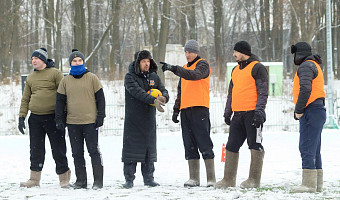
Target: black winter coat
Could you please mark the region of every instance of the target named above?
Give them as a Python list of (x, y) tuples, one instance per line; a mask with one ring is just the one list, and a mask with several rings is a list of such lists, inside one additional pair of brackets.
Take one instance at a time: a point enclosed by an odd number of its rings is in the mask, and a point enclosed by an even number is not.
[[(126, 74), (124, 83), (125, 87), (125, 114), (123, 140), (122, 162), (144, 162), (148, 161), (153, 162), (157, 162), (156, 139), (156, 107), (149, 105), (154, 103), (155, 98), (147, 93), (148, 90), (153, 89), (157, 89), (161, 91), (163, 96), (166, 97), (167, 101), (169, 100), (168, 92), (165, 88), (160, 78), (156, 73), (157, 69), (157, 65), (152, 61), (150, 65), (150, 73), (144, 74), (135, 69), (135, 61), (130, 64), (128, 73)], [(147, 155), (148, 160), (145, 159)]]
[[(315, 79), (318, 75), (318, 70), (314, 63), (312, 62), (304, 62), (307, 60), (312, 60), (318, 63), (318, 64), (322, 64), (322, 61), (320, 56), (316, 54), (316, 55), (307, 56), (297, 61), (301, 63), (299, 66), (297, 70), (297, 76), (299, 77), (300, 83), (300, 90), (298, 100), (295, 107), (294, 113), (300, 113), (298, 114), (304, 113), (306, 104), (307, 104), (309, 98), (312, 90), (312, 85), (313, 79)], [(323, 100), (325, 99), (323, 98), (319, 98)]]

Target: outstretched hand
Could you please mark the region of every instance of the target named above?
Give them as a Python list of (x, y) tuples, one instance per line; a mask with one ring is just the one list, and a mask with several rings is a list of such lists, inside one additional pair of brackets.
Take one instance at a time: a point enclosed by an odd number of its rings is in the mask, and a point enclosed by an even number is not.
[(164, 62), (159, 62), (163, 65), (162, 68), (163, 73), (164, 72), (168, 70), (168, 71), (172, 71), (172, 73), (175, 69), (175, 66), (169, 64)]

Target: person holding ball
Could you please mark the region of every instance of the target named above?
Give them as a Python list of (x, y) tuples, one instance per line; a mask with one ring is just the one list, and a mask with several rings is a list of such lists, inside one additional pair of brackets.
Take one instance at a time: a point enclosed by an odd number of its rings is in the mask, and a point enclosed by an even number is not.
[[(150, 51), (145, 50), (135, 53), (135, 60), (129, 66), (129, 72), (126, 74), (124, 83), (125, 89), (125, 114), (123, 140), (122, 161), (124, 164), (124, 169), (123, 169), (126, 182), (123, 186), (125, 188), (132, 188), (136, 170), (137, 162), (141, 162), (141, 169), (145, 186), (155, 187), (160, 185), (156, 181), (155, 183), (153, 174), (155, 170), (153, 163), (157, 161), (156, 142), (156, 109), (161, 112), (164, 112), (163, 106), (168, 102), (169, 98), (168, 92), (165, 88), (159, 76), (156, 74), (157, 70), (156, 62), (152, 59)], [(161, 95), (157, 94), (158, 90)]]

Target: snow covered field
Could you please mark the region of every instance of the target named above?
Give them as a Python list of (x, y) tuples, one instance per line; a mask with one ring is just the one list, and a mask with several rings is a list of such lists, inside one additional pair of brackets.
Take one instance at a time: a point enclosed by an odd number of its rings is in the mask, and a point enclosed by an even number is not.
[[(245, 144), (241, 149), (237, 181), (237, 187), (224, 190), (205, 187), (206, 183), (205, 168), (203, 160), (201, 160), (201, 186), (194, 188), (184, 188), (183, 184), (188, 178), (188, 171), (187, 162), (184, 158), (184, 150), (180, 132), (158, 134), (158, 161), (155, 165), (155, 180), (160, 183), (160, 187), (151, 188), (144, 186), (139, 163), (137, 169), (135, 187), (131, 189), (125, 189), (120, 186), (125, 182), (121, 162), (122, 136), (101, 136), (99, 141), (104, 163), (104, 188), (100, 190), (84, 189), (79, 190), (67, 189), (61, 189), (58, 184), (58, 178), (54, 171), (54, 164), (47, 139), (46, 144), (46, 160), (42, 175), (41, 188), (20, 188), (19, 183), (26, 180), (29, 176), (29, 136), (0, 136), (0, 156), (1, 160), (0, 171), (0, 199), (106, 199), (228, 199), (334, 199), (340, 199), (340, 161), (339, 157), (340, 149), (340, 134), (338, 130), (324, 130), (322, 137), (322, 150), (324, 174), (324, 191), (316, 194), (290, 194), (289, 189), (293, 186), (301, 183), (301, 163), (298, 148), (298, 132), (264, 132), (264, 139), (263, 144), (266, 152), (264, 160), (261, 188), (257, 189), (245, 190), (238, 187), (241, 182), (247, 178), (250, 161), (250, 153)], [(214, 143), (216, 176), (217, 180), (221, 180), (223, 176), (224, 163), (220, 163), (222, 144), (226, 142), (228, 134), (213, 134), (212, 138)], [(69, 138), (67, 138), (69, 164), (72, 171), (71, 183), (75, 181), (73, 161), (70, 151)], [(88, 187), (91, 188), (93, 180), (89, 156), (86, 154), (88, 174)]]

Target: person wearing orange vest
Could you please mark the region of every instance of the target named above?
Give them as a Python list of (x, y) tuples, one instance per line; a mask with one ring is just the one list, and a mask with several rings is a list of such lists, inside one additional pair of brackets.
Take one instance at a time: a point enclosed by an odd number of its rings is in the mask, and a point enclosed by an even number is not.
[[(233, 55), (238, 64), (232, 71), (228, 92), (226, 106), (224, 116), (226, 125), (230, 125), (228, 140), (226, 146), (226, 153), (224, 173), (224, 177), (221, 181), (217, 182), (215, 187), (218, 188), (235, 187), (239, 156), (239, 149), (247, 138), (247, 143), (251, 153), (251, 162), (249, 172), (249, 176), (247, 180), (241, 183), (240, 188), (256, 188), (260, 187), (260, 182), (261, 178), (264, 154), (264, 149), (262, 145), (262, 127), (266, 119), (265, 108), (267, 103), (268, 93), (268, 73), (265, 67), (259, 61), (258, 57), (251, 53), (251, 47), (247, 41), (240, 41), (235, 44)], [(233, 116), (231, 120), (232, 113)]]
[(291, 52), (294, 56), (294, 64), (298, 66), (294, 79), (293, 90), (293, 100), (295, 105), (294, 118), (299, 121), (300, 126), (299, 129), (300, 134), (299, 141), (299, 148), (302, 160), (302, 185), (292, 188), (291, 192), (295, 193), (306, 192), (321, 192), (323, 184), (323, 176), (322, 163), (320, 151), (321, 145), (321, 134), (326, 118), (326, 110), (324, 105), (325, 97), (323, 72), (320, 66), (322, 62), (320, 55), (313, 55), (311, 47), (307, 42), (299, 42), (291, 46)]
[(211, 127), (209, 114), (209, 99), (210, 77), (211, 69), (209, 63), (204, 59), (199, 56), (199, 43), (195, 40), (189, 40), (184, 47), (185, 55), (188, 62), (184, 67), (176, 66), (161, 62), (163, 64), (162, 68), (163, 72), (168, 70), (180, 77), (178, 88), (177, 98), (175, 102), (172, 119), (174, 123), (179, 123), (178, 116), (180, 114), (183, 141), (185, 150), (185, 159), (188, 160), (190, 179), (184, 183), (184, 187), (194, 187), (200, 185), (200, 158), (199, 151), (200, 151), (205, 162), (207, 177), (207, 187), (213, 186), (216, 182), (215, 173), (214, 160), (213, 143), (210, 137), (210, 129)]

